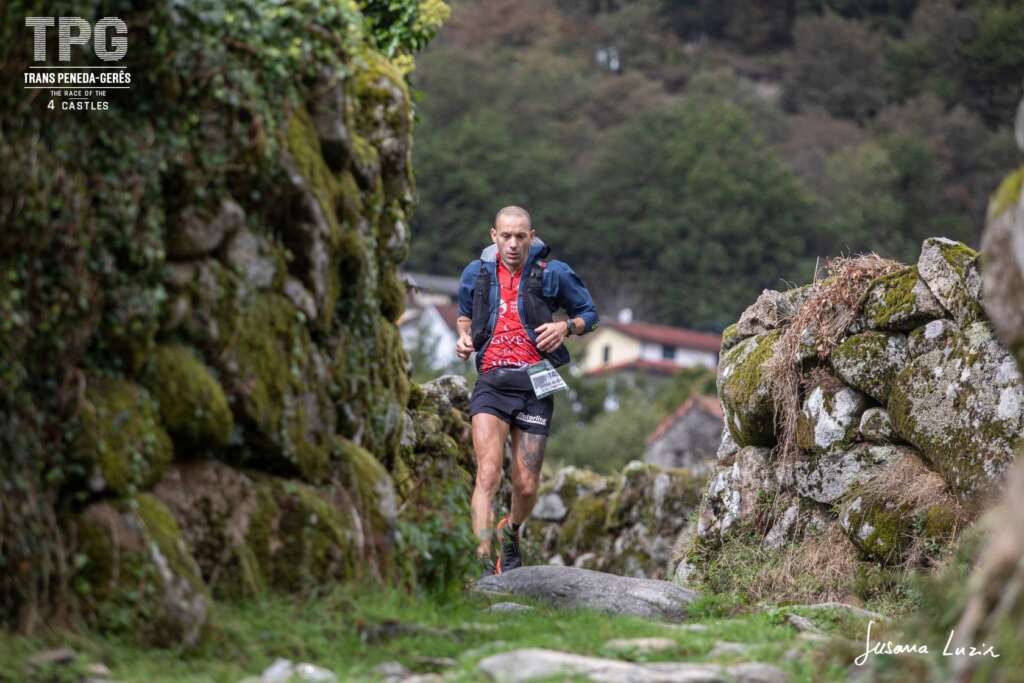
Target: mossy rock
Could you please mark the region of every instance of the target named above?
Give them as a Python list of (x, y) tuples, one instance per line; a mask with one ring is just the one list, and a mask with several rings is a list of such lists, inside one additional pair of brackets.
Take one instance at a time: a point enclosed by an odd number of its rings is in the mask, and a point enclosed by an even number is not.
[(953, 321), (945, 319), (938, 319), (914, 329), (907, 337), (909, 356), (913, 358), (937, 349), (944, 349), (952, 344), (960, 333), (960, 329)]
[(738, 323), (732, 323), (723, 330), (721, 336), (721, 342), (720, 353), (723, 353), (733, 347), (748, 336), (739, 334)]
[(612, 530), (641, 522), (650, 534), (667, 536), (676, 534), (690, 514), (696, 510), (701, 500), (706, 477), (695, 475), (685, 468), (662, 469), (654, 465), (633, 461), (622, 470), (622, 477), (608, 503), (607, 527)]
[(762, 365), (771, 358), (774, 346), (782, 333), (778, 329), (767, 334), (759, 335), (744, 340), (724, 354), (720, 362), (717, 379), (717, 390), (722, 403), (730, 432), (738, 445), (743, 446), (757, 445), (762, 446), (772, 446), (775, 442), (774, 406), (763, 374)]
[(993, 324), (1000, 338), (1010, 350), (1020, 365), (1024, 368), (1024, 269), (1020, 257), (1020, 245), (1024, 244), (1024, 211), (1019, 210), (1022, 194), (1021, 187), (1024, 171), (1023, 166), (1006, 178), (990, 201), (987, 224), (982, 239), (982, 252), (984, 261), (983, 284), (983, 295), (985, 312)]
[(393, 480), (385, 467), (368, 451), (346, 439), (339, 438), (337, 447), (341, 461), (340, 465), (341, 481), (351, 497), (366, 527), (365, 532), (368, 538), (378, 545), (382, 553), (389, 552), (394, 542), (397, 518), (397, 498)]
[(244, 539), (245, 553), (252, 563), (244, 569), (258, 576), (257, 583), (281, 590), (292, 591), (322, 587), (325, 583), (374, 576), (377, 566), (367, 562), (364, 554), (366, 541), (362, 531), (362, 522), (353, 503), (342, 489), (323, 490), (292, 480), (263, 475), (257, 479), (255, 508)]
[(599, 544), (606, 536), (605, 524), (607, 512), (607, 500), (593, 495), (585, 495), (574, 502), (558, 533), (558, 552), (571, 561), (583, 553), (596, 550)]
[(829, 355), (829, 362), (839, 378), (852, 387), (884, 404), (888, 399), (894, 377), (905, 365), (909, 359), (909, 350), (906, 336), (902, 334), (868, 331), (848, 337), (835, 347)]
[(900, 440), (895, 430), (891, 416), (885, 409), (878, 407), (873, 407), (866, 410), (861, 417), (858, 432), (861, 438), (865, 441), (872, 443), (884, 445), (896, 443)]
[(909, 266), (903, 269), (878, 278), (871, 284), (863, 299), (862, 314), (866, 328), (874, 330), (908, 331), (932, 320), (945, 317), (949, 315), (932, 293), (920, 276), (916, 266)]
[(910, 449), (898, 446), (887, 446), (864, 443), (856, 443), (845, 449), (823, 453), (811, 453), (797, 462), (794, 472), (797, 490), (801, 496), (819, 503), (832, 504), (844, 497), (859, 484), (871, 476), (883, 466), (907, 454), (913, 454)]
[(275, 293), (261, 292), (252, 297), (239, 313), (230, 344), (216, 356), (223, 375), (229, 379), (240, 420), (253, 435), (253, 449), (245, 464), (286, 473), (298, 473), (309, 482), (321, 482), (328, 475), (335, 428), (335, 409), (327, 393), (329, 384), (326, 364), (301, 319), (301, 315), (286, 298)]
[(901, 553), (905, 548), (912, 529), (912, 523), (906, 510), (889, 503), (879, 502), (869, 502), (866, 497), (859, 496), (850, 503), (840, 516), (840, 526), (867, 559), (893, 564), (897, 563), (901, 557)]
[(196, 563), (190, 554), (175, 518), (159, 500), (149, 494), (142, 494), (116, 506), (107, 502), (91, 505), (77, 517), (74, 524), (77, 551), (84, 561), (74, 576), (72, 584), (90, 623), (103, 632), (126, 633), (150, 645), (196, 647), (208, 632), (210, 599)]
[(965, 326), (984, 317), (981, 301), (982, 280), (978, 262), (978, 252), (965, 244), (944, 238), (933, 237), (924, 241), (918, 263), (918, 271), (932, 293), (960, 326)]
[(827, 376), (822, 380), (808, 388), (808, 394), (797, 417), (796, 444), (804, 451), (820, 453), (844, 449), (850, 445), (856, 436), (861, 416), (869, 404), (867, 397), (857, 390), (847, 386), (833, 377)]
[(221, 385), (204, 363), (187, 347), (180, 345), (160, 345), (153, 353), (141, 380), (159, 403), (162, 423), (172, 435), (187, 445), (200, 445), (212, 448), (224, 447), (228, 442), (234, 423), (233, 415)]
[(1024, 384), (1014, 360), (995, 338), (988, 323), (978, 322), (966, 327), (948, 348), (934, 350), (917, 357), (897, 376), (888, 405), (896, 430), (903, 439), (917, 447), (951, 488), (962, 505), (971, 510), (981, 509), (1000, 486), (1004, 471), (1014, 458), (1013, 445), (1024, 430)]
[(173, 457), (173, 446), (170, 438), (160, 423), (158, 404), (144, 388), (126, 380), (94, 378), (89, 384), (80, 414), (81, 430), (74, 447), (76, 457), (86, 463), (89, 488), (95, 492), (109, 492), (119, 496), (129, 496), (149, 488), (158, 481)]

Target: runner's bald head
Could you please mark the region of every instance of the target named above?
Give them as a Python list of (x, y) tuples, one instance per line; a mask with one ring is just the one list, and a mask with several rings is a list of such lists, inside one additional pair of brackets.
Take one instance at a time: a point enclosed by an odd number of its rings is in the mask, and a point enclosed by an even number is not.
[(497, 227), (502, 217), (506, 216), (524, 220), (528, 229), (532, 229), (531, 219), (529, 213), (524, 209), (518, 206), (512, 205), (504, 207), (497, 212), (495, 220), (495, 227)]

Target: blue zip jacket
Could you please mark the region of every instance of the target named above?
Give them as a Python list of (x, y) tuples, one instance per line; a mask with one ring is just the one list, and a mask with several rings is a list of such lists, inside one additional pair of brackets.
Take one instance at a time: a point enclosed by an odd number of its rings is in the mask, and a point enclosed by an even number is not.
[[(590, 332), (598, 325), (599, 317), (591, 296), (582, 281), (566, 263), (556, 260), (546, 261), (542, 277), (542, 298), (552, 309), (563, 308), (570, 318), (580, 317), (585, 323), (583, 333)], [(459, 315), (473, 318), (474, 288), (482, 267), (490, 274), (491, 290), (488, 299), (490, 315), (486, 327), (486, 343), (476, 350), (476, 365), (479, 373), (485, 351), (493, 335), (499, 310), (500, 286), (497, 276), (497, 249), (493, 244), (482, 251), (480, 259), (472, 261), (461, 274), (459, 289)], [(520, 280), (517, 302), (518, 314), (528, 336), (535, 345), (538, 336), (523, 316), (525, 309), (523, 299), (528, 276), (535, 262), (547, 255), (549, 249), (539, 238), (534, 238), (522, 271), (524, 275)], [(570, 354), (563, 344), (551, 352), (540, 354), (556, 367), (570, 362)]]

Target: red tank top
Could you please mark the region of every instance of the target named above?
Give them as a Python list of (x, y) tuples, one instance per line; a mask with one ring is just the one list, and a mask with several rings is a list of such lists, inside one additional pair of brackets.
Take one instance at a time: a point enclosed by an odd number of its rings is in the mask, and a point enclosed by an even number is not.
[(519, 287), (523, 269), (513, 275), (498, 257), (497, 273), (500, 289), (500, 298), (499, 311), (493, 335), (485, 351), (481, 366), (482, 373), (494, 368), (503, 367), (520, 367), (538, 362), (542, 359), (534, 343), (526, 333), (518, 313), (517, 301)]

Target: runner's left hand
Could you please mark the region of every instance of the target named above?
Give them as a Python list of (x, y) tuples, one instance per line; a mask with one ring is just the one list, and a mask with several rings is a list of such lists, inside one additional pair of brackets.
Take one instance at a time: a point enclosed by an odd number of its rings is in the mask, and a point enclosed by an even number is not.
[(560, 346), (567, 335), (567, 330), (565, 322), (553, 322), (541, 325), (535, 328), (537, 335), (537, 347), (539, 351), (546, 352), (551, 352)]

